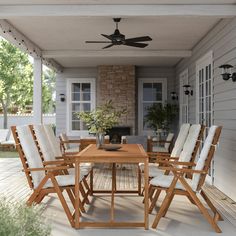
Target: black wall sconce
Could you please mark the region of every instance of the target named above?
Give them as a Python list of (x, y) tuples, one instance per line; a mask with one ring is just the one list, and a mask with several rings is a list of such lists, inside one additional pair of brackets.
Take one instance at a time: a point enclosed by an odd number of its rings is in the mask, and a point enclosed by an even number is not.
[(59, 94), (60, 101), (63, 102), (65, 101), (65, 94)]
[(231, 73), (231, 68), (232, 70), (233, 66), (229, 64), (224, 64), (220, 66), (221, 67), (218, 67), (222, 69), (222, 73), (221, 76), (222, 74), (222, 79), (226, 81), (230, 79), (231, 77), (232, 79), (233, 80), (231, 81), (236, 82), (236, 73)]
[(176, 92), (171, 92), (170, 95), (171, 95), (171, 99), (174, 100), (178, 100), (178, 96)]
[(183, 85), (184, 91), (185, 96), (186, 95), (190, 95), (193, 96), (193, 90), (190, 90), (191, 86), (189, 85)]

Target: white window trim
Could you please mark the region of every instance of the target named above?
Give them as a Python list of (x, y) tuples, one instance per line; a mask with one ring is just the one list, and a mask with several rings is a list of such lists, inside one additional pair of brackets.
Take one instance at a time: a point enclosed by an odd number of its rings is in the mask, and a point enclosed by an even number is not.
[(70, 105), (72, 101), (71, 100), (71, 84), (74, 83), (91, 83), (91, 109), (95, 109), (96, 105), (96, 82), (95, 78), (68, 78), (67, 81), (67, 96), (66, 103), (67, 101), (66, 107), (67, 105), (66, 113), (67, 111), (66, 118), (66, 123), (67, 131), (67, 135), (72, 136), (86, 136), (88, 135), (88, 131), (87, 130), (73, 131), (71, 129), (71, 116)]
[[(184, 91), (182, 87), (180, 86), (183, 86), (182, 82), (182, 78), (185, 76), (183, 75), (187, 75), (187, 83), (189, 83), (188, 67), (187, 69), (186, 67), (186, 69), (182, 71), (179, 75), (179, 108), (181, 105), (181, 97), (183, 96), (187, 96), (182, 92)], [(182, 124), (182, 113), (180, 110), (179, 115), (179, 128)], [(187, 104), (187, 122), (189, 122), (189, 101), (187, 100), (188, 101)]]
[(161, 82), (163, 85), (163, 95), (162, 104), (166, 103), (167, 101), (167, 78), (141, 78), (139, 79), (138, 80), (138, 92), (139, 96), (138, 103), (138, 132), (140, 135), (144, 133), (142, 126), (142, 121), (143, 113), (141, 105), (142, 103), (143, 97), (142, 86), (143, 82)]
[(198, 60), (196, 62), (196, 123), (199, 123), (199, 78), (198, 73), (200, 68), (202, 68), (203, 63), (204, 65), (208, 63), (208, 64), (212, 64), (211, 69), (212, 80), (211, 85), (211, 91), (212, 95), (211, 104), (212, 111), (211, 120), (212, 125), (213, 123), (213, 116), (214, 112), (213, 107), (213, 81), (214, 77), (213, 72), (213, 51), (210, 51), (207, 53), (202, 57)]

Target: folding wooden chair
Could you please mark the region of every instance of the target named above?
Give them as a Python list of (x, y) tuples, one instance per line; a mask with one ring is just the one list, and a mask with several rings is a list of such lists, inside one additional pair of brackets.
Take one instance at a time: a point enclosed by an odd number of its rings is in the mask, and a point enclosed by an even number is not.
[[(187, 196), (191, 203), (195, 204), (203, 215), (213, 228), (216, 232), (220, 233), (222, 231), (217, 224), (217, 220), (223, 220), (220, 214), (214, 206), (202, 188), (212, 160), (214, 156), (215, 151), (220, 135), (222, 128), (223, 127), (213, 126), (209, 129), (208, 135), (205, 141), (198, 160), (194, 169), (183, 168), (186, 167), (192, 167), (192, 162), (184, 162), (174, 161), (171, 166), (161, 168), (165, 170), (171, 171), (174, 175), (164, 175), (157, 177), (153, 178), (150, 182), (150, 189), (156, 191), (150, 207), (150, 212), (155, 205), (162, 190), (166, 191), (166, 195), (156, 216), (153, 223), (152, 228), (156, 228), (161, 218), (165, 216), (172, 201), (175, 195), (182, 195)], [(198, 197), (199, 193), (200, 194), (213, 212), (214, 216), (212, 217), (207, 210)], [(189, 173), (193, 175), (192, 179), (188, 179), (184, 176)]]
[[(73, 194), (75, 181), (75, 176), (71, 175), (59, 175), (60, 172), (67, 170), (71, 167), (67, 165), (57, 165), (59, 164), (63, 164), (59, 161), (43, 162), (40, 155), (37, 147), (32, 135), (31, 129), (27, 126), (17, 126), (19, 127), (12, 126), (11, 128), (16, 145), (17, 150), (19, 154), (28, 183), (33, 192), (27, 201), (27, 205), (31, 205), (34, 203), (40, 203), (46, 195), (52, 193), (56, 193), (60, 201), (69, 221), (72, 227), (74, 224), (74, 220), (73, 215), (70, 210), (64, 197), (62, 193), (65, 189), (69, 197), (73, 206), (75, 205), (74, 196)], [(80, 183), (82, 180), (83, 176), (80, 177)]]
[[(80, 140), (79, 139), (75, 140), (70, 140), (66, 134), (65, 133), (61, 133), (59, 136), (60, 143), (61, 145), (61, 149), (63, 152), (64, 153), (75, 153), (80, 151), (79, 147), (80, 143)], [(70, 143), (71, 144), (76, 144), (76, 147), (71, 147)]]

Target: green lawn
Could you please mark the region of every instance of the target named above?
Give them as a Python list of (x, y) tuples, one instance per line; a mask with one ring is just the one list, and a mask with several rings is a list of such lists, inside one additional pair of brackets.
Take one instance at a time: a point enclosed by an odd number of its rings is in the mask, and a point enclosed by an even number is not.
[(15, 151), (4, 151), (0, 150), (0, 158), (18, 158), (19, 156), (17, 152)]

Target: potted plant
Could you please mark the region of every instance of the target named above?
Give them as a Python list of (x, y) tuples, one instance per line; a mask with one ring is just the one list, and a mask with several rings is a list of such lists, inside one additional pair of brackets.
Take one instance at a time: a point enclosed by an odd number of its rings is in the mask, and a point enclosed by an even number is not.
[(77, 113), (78, 117), (83, 121), (85, 122), (89, 132), (95, 134), (97, 138), (97, 148), (101, 148), (104, 142), (104, 137), (107, 131), (107, 130), (111, 129), (114, 125), (118, 124), (119, 120), (120, 117), (127, 112), (126, 109), (121, 109), (119, 110), (115, 109), (114, 104), (113, 106), (112, 100), (109, 100), (109, 101), (93, 110), (88, 112), (81, 112)]
[(25, 204), (19, 203), (15, 203), (7, 202), (7, 200), (3, 198), (0, 198), (0, 236), (32, 236), (30, 235), (38, 236), (48, 236), (51, 234), (51, 230), (48, 224), (46, 224), (45, 219), (42, 215), (42, 208), (39, 206), (35, 206), (29, 207)]
[(164, 131), (162, 130), (167, 131), (169, 130), (169, 126), (176, 116), (178, 112), (178, 108), (177, 105), (173, 104), (166, 104), (164, 105), (160, 103), (154, 103), (153, 105), (147, 108), (147, 113), (145, 117), (145, 123), (147, 123), (148, 127), (153, 128), (158, 135)]

